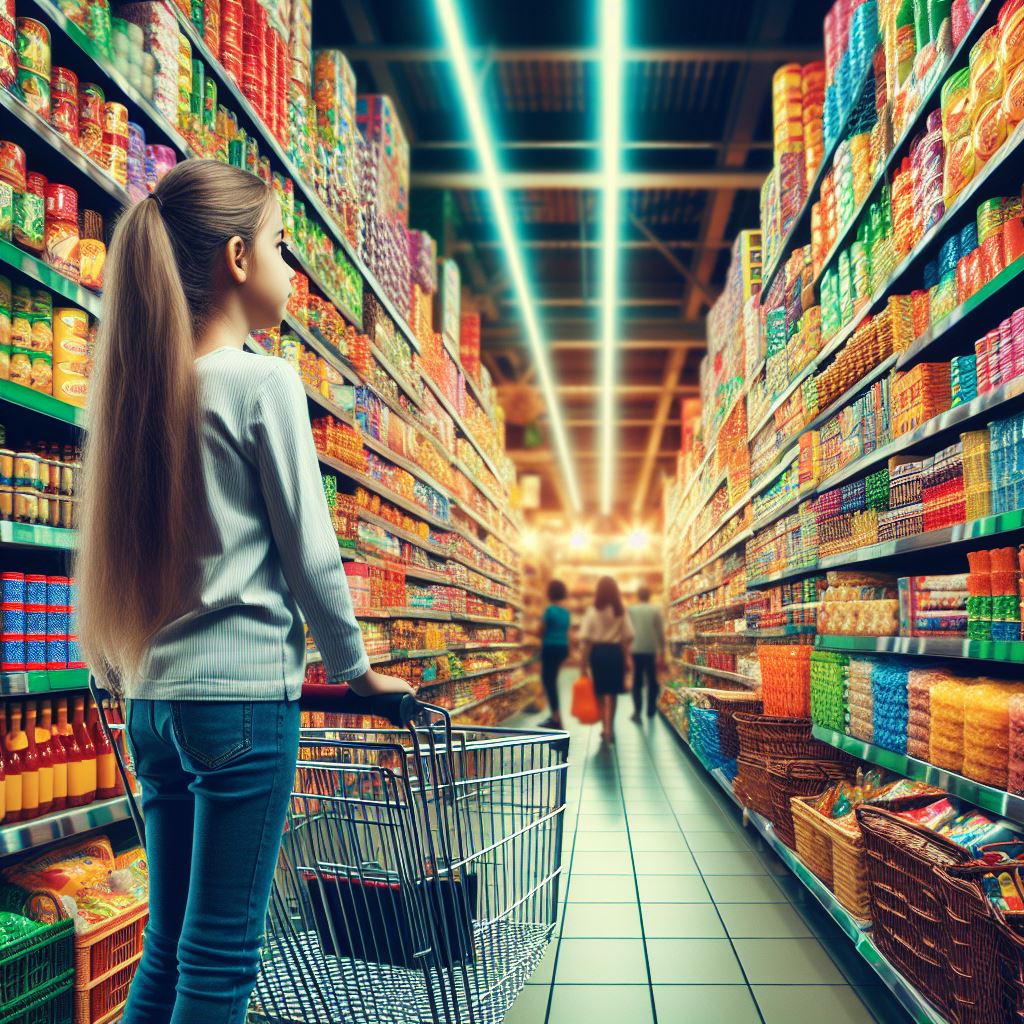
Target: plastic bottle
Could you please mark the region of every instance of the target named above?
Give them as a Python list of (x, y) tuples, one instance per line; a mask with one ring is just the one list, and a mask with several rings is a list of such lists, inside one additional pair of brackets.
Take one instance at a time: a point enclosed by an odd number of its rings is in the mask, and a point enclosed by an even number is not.
[(38, 727), (38, 710), (35, 702), (27, 702), (25, 706), (25, 730), (30, 750), (35, 750), (38, 759), (39, 787), (39, 814), (44, 815), (52, 812), (54, 795), (53, 780), (53, 761), (49, 736)]
[(96, 752), (97, 776), (97, 799), (110, 799), (118, 795), (118, 775), (116, 761), (111, 742), (100, 721), (97, 707), (92, 703), (88, 713), (88, 731)]
[(39, 760), (33, 737), (31, 745), (23, 727), (23, 710), (21, 705), (11, 705), (8, 710), (8, 729), (5, 739), (5, 743), (8, 753), (15, 753), (21, 758), (22, 772), (22, 820), (30, 820), (39, 816)]
[(23, 801), (22, 763), (20, 753), (15, 751), (8, 751), (6, 745), (7, 723), (7, 712), (6, 707), (0, 705), (0, 744), (4, 746), (5, 758), (5, 771), (6, 777), (5, 784), (6, 808), (5, 823), (15, 823), (24, 820)]
[(81, 752), (80, 769), (83, 789), (81, 803), (85, 805), (92, 803), (96, 799), (97, 785), (97, 760), (95, 747), (90, 737), (85, 718), (85, 697), (74, 697), (73, 702), (72, 726), (76, 740)]
[(47, 701), (40, 704), (40, 728), (37, 733), (47, 736), (49, 740), (53, 777), (53, 811), (61, 811), (66, 809), (68, 801), (68, 756), (62, 739), (53, 721), (53, 711), (51, 703)]
[(86, 781), (85, 770), (82, 764), (83, 754), (72, 726), (68, 719), (68, 707), (67, 700), (62, 698), (57, 703), (58, 722), (56, 728), (60, 736), (67, 756), (68, 774), (68, 784), (67, 807), (78, 807), (86, 803)]

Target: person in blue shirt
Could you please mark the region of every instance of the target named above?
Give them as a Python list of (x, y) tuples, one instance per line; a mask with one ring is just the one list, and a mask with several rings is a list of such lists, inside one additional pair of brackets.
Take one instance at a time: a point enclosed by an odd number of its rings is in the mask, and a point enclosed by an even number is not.
[(562, 728), (559, 699), (558, 684), (559, 670), (569, 654), (569, 642), (570, 614), (565, 605), (568, 595), (567, 587), (563, 581), (552, 578), (547, 589), (548, 605), (542, 617), (542, 680), (550, 710), (550, 717), (540, 724), (546, 728)]

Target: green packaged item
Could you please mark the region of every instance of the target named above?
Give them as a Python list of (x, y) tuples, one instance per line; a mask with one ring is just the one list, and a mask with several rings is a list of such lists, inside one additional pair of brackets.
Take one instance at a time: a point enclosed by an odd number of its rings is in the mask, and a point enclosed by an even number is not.
[(204, 92), (203, 125), (208, 131), (215, 132), (217, 125), (218, 93), (217, 81), (212, 77), (207, 77), (205, 81)]
[(112, 29), (110, 8), (107, 0), (94, 0), (88, 4), (86, 32), (100, 50), (108, 57), (112, 55)]
[(14, 196), (14, 190), (8, 182), (0, 181), (0, 239), (10, 241), (13, 236)]
[(45, 205), (43, 197), (27, 191), (15, 193), (13, 211), (13, 237), (17, 243), (35, 252), (41, 252), (44, 246), (45, 234)]
[(190, 9), (190, 21), (200, 35), (203, 35), (205, 21), (204, 0), (191, 0)]
[(231, 166), (241, 169), (245, 168), (245, 140), (241, 137), (237, 137), (230, 140), (228, 144), (228, 161)]
[(191, 115), (201, 121), (204, 117), (205, 99), (205, 68), (201, 60), (193, 59), (191, 63), (192, 71), (192, 84), (189, 98)]

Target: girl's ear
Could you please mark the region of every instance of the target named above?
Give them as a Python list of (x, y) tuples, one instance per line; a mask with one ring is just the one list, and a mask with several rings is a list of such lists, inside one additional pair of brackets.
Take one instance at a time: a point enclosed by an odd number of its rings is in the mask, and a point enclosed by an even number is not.
[(231, 279), (237, 284), (243, 284), (247, 279), (249, 264), (249, 260), (244, 241), (240, 236), (232, 236), (225, 244), (224, 254), (226, 268)]

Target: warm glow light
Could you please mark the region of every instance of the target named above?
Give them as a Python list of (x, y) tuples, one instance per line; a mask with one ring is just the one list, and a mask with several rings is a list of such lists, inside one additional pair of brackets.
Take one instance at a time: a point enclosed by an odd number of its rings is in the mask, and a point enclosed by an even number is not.
[(529, 551), (535, 550), (539, 542), (539, 536), (536, 530), (527, 528), (522, 531), (521, 536), (521, 542), (524, 550)]
[(561, 408), (554, 389), (550, 366), (532, 294), (527, 279), (506, 196), (498, 170), (494, 144), (484, 116), (480, 91), (471, 67), (463, 28), (455, 7), (455, 0), (434, 0), (435, 5), (465, 107), (474, 144), (491, 200), (492, 210), (525, 326), (540, 388), (546, 401), (551, 429), (574, 511), (580, 511), (581, 505), (578, 484), (567, 441)]
[(625, 543), (631, 551), (638, 551), (642, 550), (648, 546), (650, 539), (650, 535), (645, 529), (637, 528), (630, 532)]
[(569, 540), (569, 545), (572, 550), (577, 551), (584, 549), (589, 544), (589, 536), (586, 530), (580, 529), (576, 529), (571, 534)]
[(619, 237), (620, 206), (623, 87), (622, 35), (624, 30), (623, 0), (601, 0), (601, 93), (602, 127), (601, 139), (603, 192), (602, 335), (600, 380), (601, 391), (601, 512), (607, 516), (611, 512), (615, 478), (615, 382), (617, 327), (617, 299), (619, 271)]

